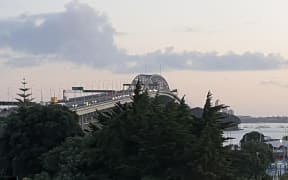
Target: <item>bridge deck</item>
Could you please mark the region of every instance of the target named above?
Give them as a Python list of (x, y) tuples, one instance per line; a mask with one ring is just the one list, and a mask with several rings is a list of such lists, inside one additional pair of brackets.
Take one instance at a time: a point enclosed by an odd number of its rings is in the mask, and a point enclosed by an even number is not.
[(19, 102), (13, 101), (0, 101), (0, 106), (16, 106), (20, 103)]

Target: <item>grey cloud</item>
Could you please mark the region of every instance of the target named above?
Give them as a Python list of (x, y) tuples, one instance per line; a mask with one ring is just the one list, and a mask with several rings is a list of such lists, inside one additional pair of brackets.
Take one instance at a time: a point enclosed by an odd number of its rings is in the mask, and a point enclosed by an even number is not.
[(15, 54), (10, 56), (10, 60), (9, 61), (5, 61), (4, 64), (5, 65), (13, 67), (17, 67), (20, 68), (25, 67), (40, 66), (40, 65), (48, 63), (52, 61), (56, 61), (59, 57), (56, 56), (58, 55), (40, 55), (22, 54), (18, 55), (20, 54), (15, 53)]
[(7, 59), (11, 58), (11, 54), (5, 53), (0, 52), (0, 58), (3, 59)]
[(7, 47), (11, 48), (15, 51), (17, 51), (39, 55), (57, 54), (68, 60), (78, 63), (84, 63), (88, 65), (106, 66), (118, 60), (123, 54), (123, 53), (118, 50), (114, 44), (113, 37), (115, 31), (107, 20), (106, 16), (99, 13), (87, 5), (75, 2), (66, 5), (66, 11), (61, 13), (35, 15), (31, 16), (23, 16), (12, 19), (8, 19), (0, 21), (0, 47)]
[(173, 52), (170, 47), (168, 50), (158, 51), (153, 52), (142, 56), (135, 57), (135, 64), (137, 61), (137, 65), (133, 68), (143, 69), (144, 66), (147, 65), (151, 67), (152, 71), (159, 70), (159, 66), (161, 65), (167, 70), (191, 70), (214, 71), (227, 71), (232, 70), (232, 71), (255, 70), (266, 70), (282, 68), (285, 64), (287, 60), (278, 55), (274, 54), (266, 55), (259, 53), (252, 53), (248, 52), (241, 55), (231, 53), (223, 55), (220, 55), (214, 52), (208, 53), (195, 52), (186, 51), (188, 52), (179, 53)]
[(16, 67), (21, 67), (21, 68), (25, 67), (29, 67), (38, 66), (42, 64), (42, 63), (37, 60), (39, 59), (31, 58), (30, 56), (28, 57), (17, 57), (12, 59), (14, 60), (6, 62), (5, 65)]
[[(19, 67), (24, 66), (40, 65), (44, 63), (51, 63), (64, 60), (78, 64), (90, 66), (99, 69), (104, 69), (116, 72), (142, 72), (147, 66), (151, 72), (159, 71), (160, 65), (167, 70), (199, 70), (212, 71), (235, 70), (263, 70), (280, 68), (287, 64), (287, 60), (280, 56), (274, 54), (266, 55), (259, 53), (254, 53), (248, 52), (240, 55), (232, 53), (221, 55), (214, 52), (207, 53), (203, 53), (195, 51), (187, 51), (180, 53), (174, 51), (172, 46), (163, 50), (159, 50), (142, 55), (129, 55), (122, 50), (116, 47), (114, 40), (114, 35), (122, 35), (114, 29), (105, 15), (96, 11), (87, 5), (74, 1), (66, 5), (66, 10), (62, 12), (46, 14), (30, 15), (24, 15), (19, 17), (0, 20), (0, 48), (7, 48), (12, 50), (18, 56), (12, 55), (7, 58), (6, 65)], [(192, 31), (196, 29), (186, 29)]]

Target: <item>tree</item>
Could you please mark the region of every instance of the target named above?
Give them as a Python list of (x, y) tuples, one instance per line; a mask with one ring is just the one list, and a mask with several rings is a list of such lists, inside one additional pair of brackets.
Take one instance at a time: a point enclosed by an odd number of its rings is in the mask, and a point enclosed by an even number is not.
[(68, 137), (64, 143), (50, 151), (46, 153), (41, 156), (43, 169), (45, 170), (35, 176), (35, 179), (39, 180), (44, 179), (42, 180), (47, 180), (51, 179), (56, 180), (78, 180), (85, 177), (82, 173), (86, 167), (85, 168), (85, 163), (82, 159), (82, 154), (80, 153), (84, 150), (83, 145), (83, 137)]
[(241, 145), (249, 142), (259, 142), (263, 143), (264, 141), (264, 136), (263, 134), (256, 131), (251, 131), (253, 132), (246, 133), (242, 138), (240, 141), (240, 143)]
[[(195, 158), (192, 153), (193, 146), (195, 139), (191, 129), (191, 122), (192, 118), (188, 106), (183, 103), (181, 105), (173, 102), (164, 105), (159, 103), (158, 98), (151, 98), (145, 93), (139, 93), (136, 91), (132, 105), (124, 104), (126, 105), (116, 104), (115, 108), (110, 112), (100, 113), (98, 117), (99, 121), (103, 126), (100, 128), (92, 124), (92, 132), (83, 138), (81, 152), (77, 155), (72, 155), (81, 159), (78, 163), (69, 164), (65, 159), (70, 159), (68, 154), (75, 154), (66, 147), (62, 147), (54, 149), (44, 156), (45, 171), (41, 175), (49, 174), (51, 179), (56, 179), (60, 177), (64, 174), (69, 174), (70, 179), (77, 176), (73, 170), (75, 166), (82, 177), (78, 176), (78, 179), (112, 180), (138, 180), (147, 179), (162, 180), (191, 179), (193, 176), (192, 164)], [(59, 154), (68, 156), (67, 158), (60, 158)], [(61, 159), (55, 165), (55, 159)], [(62, 146), (67, 146), (65, 142)]]
[(284, 136), (283, 135), (282, 140), (286, 140), (287, 141), (288, 140), (288, 136)]
[(227, 106), (222, 105), (212, 106), (212, 93), (208, 92), (206, 101), (203, 112), (202, 117), (197, 120), (201, 122), (196, 123), (198, 127), (197, 129), (198, 139), (195, 148), (195, 153), (197, 157), (196, 167), (199, 172), (195, 175), (196, 179), (205, 179), (209, 180), (218, 179), (231, 179), (232, 174), (232, 170), (229, 163), (228, 159), (226, 156), (226, 151), (227, 151), (225, 147), (223, 147), (223, 143), (226, 139), (223, 136), (223, 130), (231, 125), (230, 123), (223, 123), (221, 120), (225, 117), (219, 111)]
[(264, 136), (264, 135), (258, 132), (254, 131), (251, 132), (247, 133), (242, 137), (242, 138), (240, 142), (241, 148), (241, 150), (231, 151), (230, 154), (232, 165), (234, 168), (234, 174), (238, 177), (240, 177), (244, 179), (258, 179), (260, 178), (265, 179), (269, 179), (266, 174), (266, 170), (269, 165), (274, 161), (273, 157), (273, 153), (271, 145), (266, 144), (263, 142)]
[(65, 107), (54, 105), (46, 106), (35, 105), (31, 106), (20, 106), (17, 112), (12, 114), (6, 119), (6, 123), (3, 129), (4, 131), (0, 139), (0, 158), (2, 167), (7, 175), (11, 175), (23, 177), (24, 176), (30, 176), (41, 171), (41, 166), (39, 157), (44, 153), (59, 145), (64, 141), (66, 137), (77, 136), (82, 135), (82, 131), (78, 123), (78, 119), (77, 115), (69, 110)]
[(34, 99), (29, 97), (33, 94), (32, 93), (28, 93), (28, 91), (31, 89), (26, 87), (27, 83), (25, 77), (22, 82), (21, 82), (23, 86), (24, 87), (18, 89), (22, 92), (17, 94), (20, 98), (16, 98), (16, 99), (19, 103), (20, 105), (25, 106), (32, 103), (33, 100)]
[(223, 136), (223, 130), (231, 125), (231, 123), (223, 122), (224, 114), (220, 112), (224, 105), (212, 106), (212, 93), (208, 93), (203, 112), (201, 117), (193, 117), (191, 110), (185, 103), (184, 97), (179, 104), (172, 101), (162, 105), (158, 96), (151, 98), (145, 93), (140, 93), (140, 85), (135, 91), (134, 101), (130, 104), (124, 104), (116, 103), (115, 108), (108, 112), (99, 113), (97, 117), (102, 126), (91, 125), (91, 131), (82, 138), (68, 138), (66, 142), (50, 151), (42, 156), (43, 171), (36, 176), (39, 180), (61, 179), (126, 180), (182, 180), (197, 179), (212, 180), (217, 179), (222, 180), (256, 178), (265, 176), (265, 166), (271, 162), (270, 155), (270, 150), (262, 144), (259, 146), (245, 144), (240, 151), (236, 150), (232, 150), (228, 147), (223, 147), (223, 143), (226, 139)]
[(280, 177), (280, 180), (287, 180), (288, 178), (288, 173), (286, 173)]
[(49, 152), (44, 155), (43, 161), (45, 169), (41, 174), (43, 178), (48, 175), (50, 179), (72, 179), (77, 176), (77, 179), (110, 180), (176, 180), (203, 179), (233, 179), (230, 165), (228, 161), (227, 149), (221, 145), (225, 140), (222, 135), (223, 133), (222, 129), (229, 125), (221, 122), (222, 115), (218, 113), (220, 109), (224, 107), (223, 105), (215, 106), (211, 106), (211, 93), (208, 94), (203, 115), (200, 119), (193, 118), (191, 110), (185, 103), (184, 97), (179, 104), (171, 101), (166, 104), (161, 104), (157, 95), (155, 98), (151, 98), (145, 93), (140, 93), (140, 85), (135, 91), (134, 101), (131, 105), (127, 104), (116, 104), (115, 108), (110, 112), (100, 113), (97, 118), (102, 125), (101, 128), (91, 124), (92, 131), (81, 140), (82, 143), (74, 143), (70, 140), (62, 145)]

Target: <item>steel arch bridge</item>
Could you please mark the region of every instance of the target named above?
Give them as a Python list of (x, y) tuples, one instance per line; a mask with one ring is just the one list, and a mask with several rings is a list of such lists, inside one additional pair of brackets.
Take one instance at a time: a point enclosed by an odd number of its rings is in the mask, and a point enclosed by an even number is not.
[(149, 75), (143, 74), (139, 74), (133, 79), (130, 88), (133, 89), (136, 85), (138, 81), (142, 84), (143, 91), (144, 90), (149, 90), (166, 91), (170, 91), (170, 90), (169, 86), (167, 82), (162, 76), (157, 74)]
[[(72, 98), (68, 100), (64, 99), (59, 101), (62, 105), (66, 106), (79, 115), (79, 122), (82, 127), (83, 128), (91, 122), (96, 121), (93, 119), (96, 111), (104, 111), (113, 108), (117, 102), (123, 103), (131, 103), (135, 87), (138, 81), (142, 84), (142, 91), (147, 91), (150, 97), (155, 97), (156, 95), (171, 99), (178, 103), (181, 101), (177, 95), (177, 90), (171, 90), (168, 83), (165, 78), (160, 75), (156, 74), (149, 75), (145, 74), (139, 74), (132, 80), (130, 84), (125, 84), (127, 89), (118, 91), (112, 90), (84, 90), (83, 87), (80, 91), (84, 93), (87, 92), (94, 92), (98, 94), (94, 95), (91, 95)], [(19, 102), (0, 101), (0, 106), (7, 106), (11, 105), (17, 106)]]
[[(132, 80), (131, 84), (128, 84), (128, 89), (124, 91), (114, 92), (112, 95), (110, 94), (100, 99), (106, 99), (103, 101), (99, 101), (95, 104), (73, 107), (70, 108), (71, 110), (76, 112), (79, 116), (80, 125), (84, 128), (91, 122), (96, 121), (93, 119), (96, 111), (104, 111), (113, 108), (118, 101), (122, 104), (132, 102), (133, 93), (135, 88), (138, 81), (142, 84), (142, 91), (147, 91), (150, 97), (155, 97), (156, 95), (171, 99), (178, 103), (181, 101), (177, 95), (177, 90), (170, 90), (168, 83), (165, 78), (160, 75), (156, 74), (150, 75), (143, 74), (139, 74)], [(90, 98), (83, 97), (84, 100)], [(84, 102), (80, 104), (85, 104)]]

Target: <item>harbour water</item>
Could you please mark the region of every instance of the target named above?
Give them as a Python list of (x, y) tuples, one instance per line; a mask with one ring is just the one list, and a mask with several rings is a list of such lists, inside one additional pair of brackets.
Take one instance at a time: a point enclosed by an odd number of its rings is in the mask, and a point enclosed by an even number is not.
[(232, 131), (224, 131), (224, 137), (231, 137), (235, 139), (228, 140), (225, 144), (225, 145), (230, 144), (236, 144), (238, 145), (240, 141), (244, 134), (245, 134), (252, 131), (257, 131), (273, 139), (282, 139), (283, 136), (287, 136), (288, 134), (288, 123), (242, 123), (238, 125), (240, 130)]

